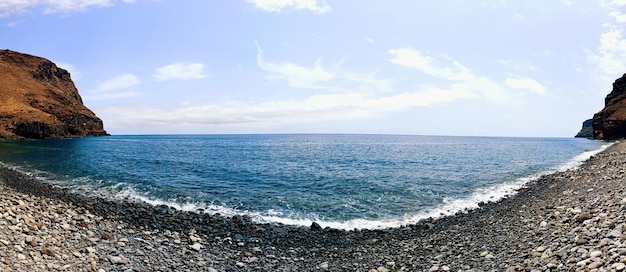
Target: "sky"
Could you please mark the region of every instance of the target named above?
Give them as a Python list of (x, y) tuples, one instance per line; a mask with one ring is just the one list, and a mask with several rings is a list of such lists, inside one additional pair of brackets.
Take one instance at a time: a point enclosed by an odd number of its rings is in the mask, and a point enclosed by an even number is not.
[(614, 81), (626, 72), (626, 0), (480, 0), (472, 1), (450, 0), (434, 1), (376, 0), (61, 0), (0, 0), (0, 47), (49, 59), (70, 72), (85, 104), (103, 120), (106, 130), (112, 134), (177, 134), (284, 133), (346, 133), (481, 136), (571, 137), (577, 133), (583, 122), (601, 109)]

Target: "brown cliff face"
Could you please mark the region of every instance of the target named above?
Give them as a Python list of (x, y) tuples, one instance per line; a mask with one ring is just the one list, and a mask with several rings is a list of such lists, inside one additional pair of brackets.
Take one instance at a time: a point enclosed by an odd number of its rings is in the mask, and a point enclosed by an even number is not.
[(107, 135), (102, 122), (94, 113), (84, 106), (81, 98), (67, 71), (58, 67), (47, 59), (8, 50), (0, 50), (0, 138), (9, 139), (32, 139), (65, 138)]
[(593, 133), (594, 139), (605, 139), (605, 140), (626, 138), (626, 74), (613, 83), (613, 91), (607, 95), (605, 99), (605, 107), (599, 112), (594, 115), (593, 120)]

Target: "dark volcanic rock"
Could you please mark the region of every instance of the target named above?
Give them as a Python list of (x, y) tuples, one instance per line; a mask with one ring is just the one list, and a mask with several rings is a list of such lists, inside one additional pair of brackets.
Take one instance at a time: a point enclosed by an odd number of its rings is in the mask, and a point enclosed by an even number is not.
[(615, 139), (626, 138), (626, 74), (613, 83), (613, 91), (607, 95), (605, 99), (605, 107), (599, 112), (594, 115), (593, 120), (593, 137), (596, 139)]
[(58, 67), (47, 59), (8, 50), (0, 50), (0, 118), (0, 138), (9, 139), (32, 139), (63, 138), (107, 135), (102, 122), (92, 111), (85, 107), (79, 94), (67, 71)]
[(589, 120), (584, 121), (581, 129), (575, 137), (578, 138), (593, 138), (593, 119), (587, 119)]

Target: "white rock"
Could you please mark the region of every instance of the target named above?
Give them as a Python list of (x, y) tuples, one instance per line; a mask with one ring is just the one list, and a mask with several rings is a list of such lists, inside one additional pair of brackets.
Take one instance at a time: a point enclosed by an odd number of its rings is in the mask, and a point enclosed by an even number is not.
[(622, 234), (619, 230), (614, 229), (616, 230), (612, 230), (607, 236), (609, 238), (619, 238), (623, 235)]
[(196, 251), (200, 251), (202, 247), (203, 246), (199, 243), (195, 243), (189, 247)]
[(382, 267), (378, 267), (377, 270), (379, 272), (389, 272), (389, 269), (386, 268), (381, 266)]
[(118, 256), (108, 255), (107, 257), (111, 263), (116, 264), (120, 264), (125, 263), (125, 262), (122, 257)]
[(537, 252), (541, 252), (545, 251), (545, 247), (541, 246), (540, 246), (537, 248), (536, 249)]
[(18, 261), (19, 260), (26, 260), (26, 256), (22, 254), (17, 254)]
[(599, 256), (603, 255), (602, 251), (591, 251), (593, 252), (589, 252), (591, 253), (589, 254), (591, 258), (595, 257), (599, 257)]
[(622, 263), (615, 263), (610, 267), (612, 268), (616, 270), (616, 271), (620, 271), (625, 269), (626, 268), (626, 264)]
[(322, 269), (326, 270), (330, 267), (329, 266), (328, 262), (324, 262), (322, 263), (318, 266)]

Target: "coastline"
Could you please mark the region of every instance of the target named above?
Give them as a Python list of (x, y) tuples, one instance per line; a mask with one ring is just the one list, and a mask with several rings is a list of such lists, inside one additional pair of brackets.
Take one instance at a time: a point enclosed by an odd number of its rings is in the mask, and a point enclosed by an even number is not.
[(620, 142), (589, 159), (578, 168), (546, 175), (528, 183), (514, 195), (496, 202), (484, 203), (480, 208), (435, 220), (424, 220), (412, 225), (392, 229), (347, 231), (332, 229), (315, 229), (277, 224), (258, 224), (243, 216), (224, 218), (220, 216), (177, 211), (165, 206), (156, 206), (129, 201), (116, 201), (93, 197), (46, 183), (6, 167), (0, 167), (0, 204), (2, 216), (0, 220), (0, 270), (39, 271), (57, 270), (82, 271), (156, 270), (161, 271), (311, 271), (318, 270), (341, 271), (439, 271), (471, 271), (492, 270), (511, 271), (556, 269), (565, 270), (603, 269), (607, 271), (626, 270), (626, 235), (622, 235), (626, 217), (626, 143)]

